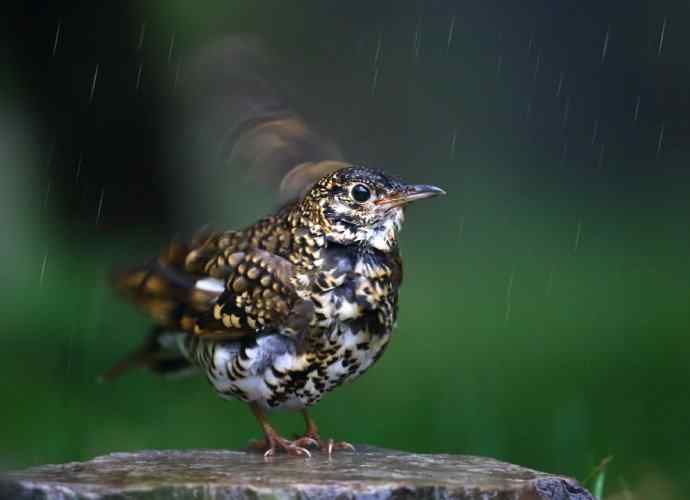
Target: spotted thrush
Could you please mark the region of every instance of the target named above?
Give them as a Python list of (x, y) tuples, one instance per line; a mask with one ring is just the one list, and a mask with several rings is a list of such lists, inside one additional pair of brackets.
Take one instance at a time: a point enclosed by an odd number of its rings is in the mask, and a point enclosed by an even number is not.
[[(294, 165), (283, 178), (282, 189), (293, 200), (275, 213), (242, 230), (203, 233), (186, 243), (172, 243), (159, 257), (142, 266), (114, 274), (114, 286), (143, 308), (158, 324), (143, 348), (104, 375), (110, 379), (132, 365), (142, 365), (162, 374), (197, 368), (202, 369), (220, 397), (248, 402), (266, 438), (260, 445), (268, 457), (279, 451), (308, 457), (310, 446), (330, 452), (336, 448), (353, 449), (348, 443), (322, 439), (307, 410), (327, 392), (361, 375), (383, 355), (395, 324), (403, 269), (397, 241), (405, 207), (411, 202), (445, 193), (431, 185), (407, 184), (378, 170), (347, 164), (337, 159), (323, 158)], [(260, 120), (244, 120), (234, 143), (257, 155), (286, 142), (284, 137), (303, 139), (311, 132), (296, 114), (264, 114)], [(263, 412), (278, 409), (302, 411), (306, 425), (305, 435), (293, 441), (282, 437), (268, 422)]]

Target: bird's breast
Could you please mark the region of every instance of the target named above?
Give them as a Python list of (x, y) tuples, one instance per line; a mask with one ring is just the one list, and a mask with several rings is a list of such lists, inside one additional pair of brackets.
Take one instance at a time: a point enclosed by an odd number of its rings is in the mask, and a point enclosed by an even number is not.
[(325, 329), (331, 328), (338, 323), (347, 322), (357, 323), (357, 327), (370, 328), (372, 333), (390, 331), (395, 320), (398, 288), (392, 277), (393, 271), (392, 261), (379, 252), (366, 252), (361, 249), (342, 246), (333, 246), (326, 249), (323, 265), (313, 280), (310, 297), (314, 305), (314, 319), (312, 326)]

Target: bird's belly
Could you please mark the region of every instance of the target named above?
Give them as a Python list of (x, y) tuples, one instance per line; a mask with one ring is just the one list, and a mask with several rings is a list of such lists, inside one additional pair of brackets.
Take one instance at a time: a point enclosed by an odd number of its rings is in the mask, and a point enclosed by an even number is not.
[[(197, 347), (197, 361), (205, 366), (208, 378), (221, 397), (258, 403), (265, 410), (300, 410), (317, 402), (325, 393), (346, 382), (353, 380), (369, 368), (383, 352), (390, 335), (372, 335), (366, 330), (354, 330), (348, 323), (340, 323), (329, 339), (324, 339), (324, 347), (314, 352), (297, 353), (293, 340), (278, 334), (260, 336), (255, 343), (244, 345), (240, 342), (205, 341)], [(205, 355), (199, 355), (205, 349)]]
[(389, 341), (390, 334), (380, 335), (372, 335), (367, 331), (355, 330), (347, 324), (341, 324), (337, 343), (338, 347), (333, 356), (328, 359), (324, 365), (325, 378), (327, 382), (325, 392), (329, 391), (342, 384), (353, 380), (364, 373), (367, 369), (375, 363), (383, 353)]

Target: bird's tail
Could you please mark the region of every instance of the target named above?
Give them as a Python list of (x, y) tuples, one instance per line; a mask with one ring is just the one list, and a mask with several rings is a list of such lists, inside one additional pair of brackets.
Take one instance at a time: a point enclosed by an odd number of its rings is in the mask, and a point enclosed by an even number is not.
[(182, 332), (172, 332), (156, 327), (149, 335), (144, 343), (140, 348), (124, 358), (99, 376), (99, 381), (103, 382), (113, 380), (131, 369), (138, 368), (146, 368), (159, 375), (178, 376), (194, 372), (194, 367), (187, 358), (182, 343), (186, 334)]
[(219, 291), (199, 286), (199, 280), (205, 277), (198, 268), (193, 273), (187, 270), (186, 262), (191, 248), (195, 248), (195, 254), (202, 252), (212, 243), (213, 233), (201, 232), (187, 245), (176, 242), (171, 243), (158, 257), (143, 265), (116, 271), (111, 275), (111, 283), (116, 290), (141, 307), (160, 325), (170, 329), (180, 328), (179, 321), (186, 312), (207, 310), (212, 302), (217, 298)]
[[(206, 310), (219, 293), (198, 287), (198, 276), (185, 271), (185, 260), (190, 251), (188, 246), (173, 242), (160, 256), (146, 264), (132, 268), (117, 271), (112, 274), (111, 281), (114, 288), (145, 310), (158, 324), (140, 348), (119, 362), (99, 378), (103, 380), (110, 380), (135, 367), (145, 367), (159, 374), (172, 375), (187, 371), (192, 367), (187, 359), (183, 341), (187, 334), (180, 328), (181, 318), (190, 310)], [(192, 243), (197, 245), (205, 235), (200, 234)]]
[(119, 292), (143, 308), (157, 323), (171, 328), (175, 326), (179, 308), (186, 302), (186, 297), (195, 282), (190, 276), (176, 270), (182, 268), (187, 251), (186, 247), (174, 242), (160, 256), (146, 264), (126, 269), (116, 270), (111, 277), (112, 286)]

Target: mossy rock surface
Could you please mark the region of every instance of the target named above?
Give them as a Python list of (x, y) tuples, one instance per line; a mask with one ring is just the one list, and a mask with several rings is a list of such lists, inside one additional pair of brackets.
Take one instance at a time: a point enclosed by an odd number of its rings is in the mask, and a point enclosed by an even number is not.
[(281, 456), (267, 459), (255, 452), (225, 450), (147, 451), (108, 454), (89, 461), (35, 467), (24, 471), (10, 472), (0, 482), (0, 498), (33, 499), (151, 499), (271, 499), (290, 500), (316, 499), (361, 500), (414, 499), (551, 500), (593, 500), (592, 495), (570, 478), (544, 473), (483, 457), (431, 454), (416, 454), (357, 445), (357, 453), (340, 452), (329, 459), (326, 454), (315, 451), (310, 459)]

